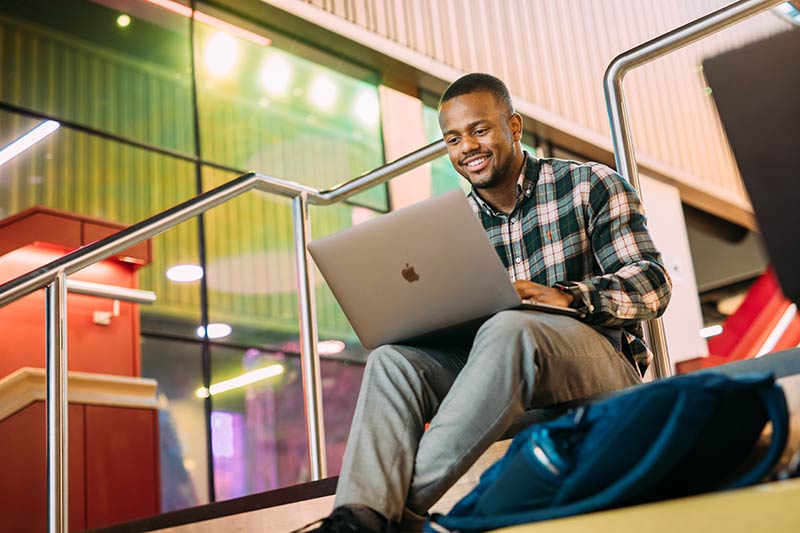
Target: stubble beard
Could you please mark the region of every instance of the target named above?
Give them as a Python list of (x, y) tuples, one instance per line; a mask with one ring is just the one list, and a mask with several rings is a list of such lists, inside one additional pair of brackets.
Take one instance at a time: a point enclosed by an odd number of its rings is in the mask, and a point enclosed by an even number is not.
[(505, 178), (513, 171), (512, 166), (514, 162), (513, 157), (509, 157), (502, 166), (494, 169), (486, 180), (481, 182), (475, 182), (469, 179), (469, 177), (465, 176), (472, 186), (477, 190), (490, 189), (495, 187), (504, 181)]

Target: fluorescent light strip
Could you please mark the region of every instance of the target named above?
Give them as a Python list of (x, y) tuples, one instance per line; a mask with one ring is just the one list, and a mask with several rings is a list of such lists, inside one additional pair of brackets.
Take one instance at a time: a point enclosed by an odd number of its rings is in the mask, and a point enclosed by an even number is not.
[(227, 32), (238, 36), (261, 46), (269, 46), (272, 41), (267, 38), (234, 25), (212, 16), (199, 11), (195, 11), (194, 18), (199, 21)]
[(0, 166), (40, 141), (49, 135), (60, 127), (60, 123), (52, 120), (46, 120), (35, 127), (31, 130), (8, 145), (0, 151)]
[(771, 352), (783, 336), (791, 323), (794, 319), (797, 313), (797, 308), (796, 304), (791, 304), (785, 311), (778, 323), (768, 337), (755, 357), (760, 357)]
[(192, 8), (171, 0), (145, 0), (148, 2), (178, 14), (187, 18), (191, 18), (194, 14), (194, 19), (201, 22), (240, 37), (261, 46), (269, 46), (272, 42), (270, 39), (250, 31), (207, 14), (200, 11), (192, 12)]
[(257, 382), (281, 374), (284, 370), (283, 365), (279, 364), (274, 364), (263, 368), (248, 372), (237, 377), (211, 385), (208, 389), (202, 387), (196, 391), (196, 395), (201, 398), (204, 398)]
[(150, 3), (171, 11), (187, 18), (190, 18), (192, 15), (192, 11), (191, 7), (184, 5), (174, 1), (168, 0), (145, 0)]
[(703, 328), (699, 331), (699, 335), (704, 338), (709, 338), (721, 334), (723, 331), (723, 327), (720, 325), (716, 325)]
[(772, 9), (772, 12), (777, 15), (789, 22), (795, 25), (800, 25), (800, 10), (794, 7), (790, 2), (786, 2), (777, 6)]

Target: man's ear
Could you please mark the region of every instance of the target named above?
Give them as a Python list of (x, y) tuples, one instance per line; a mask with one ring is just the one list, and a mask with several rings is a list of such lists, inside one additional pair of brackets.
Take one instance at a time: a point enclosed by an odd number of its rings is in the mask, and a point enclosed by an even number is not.
[(511, 129), (514, 141), (520, 141), (522, 136), (523, 126), (523, 120), (520, 114), (516, 112), (514, 112), (509, 119), (509, 125)]

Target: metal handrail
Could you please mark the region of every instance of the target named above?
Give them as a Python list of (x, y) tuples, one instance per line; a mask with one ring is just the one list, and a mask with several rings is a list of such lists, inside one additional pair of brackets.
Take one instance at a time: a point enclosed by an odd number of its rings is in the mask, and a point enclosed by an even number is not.
[(157, 298), (156, 292), (151, 291), (136, 289), (76, 280), (67, 280), (67, 292), (72, 293), (110, 299), (130, 302), (140, 304), (151, 304), (155, 302)]
[(69, 275), (154, 236), (237, 196), (253, 188), (287, 197), (305, 196), (307, 202), (316, 205), (330, 205), (344, 200), (373, 186), (384, 182), (435, 159), (446, 152), (445, 142), (441, 140), (433, 143), (363, 175), (325, 190), (317, 190), (298, 183), (252, 172), (246, 174), (109, 236), (71, 252), (39, 268), (0, 285), (0, 308), (34, 291), (48, 286), (56, 270), (63, 269)]
[(253, 189), (293, 198), (294, 229), (300, 321), (301, 362), (311, 478), (315, 481), (326, 476), (324, 432), (322, 418), (319, 363), (312, 277), (306, 245), (309, 239), (308, 204), (327, 205), (339, 202), (433, 160), (446, 152), (444, 141), (437, 141), (361, 176), (326, 190), (317, 190), (298, 183), (256, 173), (248, 173), (105, 238), (75, 250), (35, 270), (0, 285), (0, 308), (40, 289), (46, 288), (46, 335), (48, 531), (66, 532), (68, 527), (67, 370), (67, 276), (150, 238)]
[[(46, 288), (47, 345), (48, 531), (66, 531), (68, 527), (67, 504), (68, 493), (67, 468), (67, 325), (66, 320), (67, 276), (156, 235), (254, 188), (292, 198), (300, 317), (301, 359), (311, 479), (316, 480), (326, 475), (316, 330), (312, 277), (306, 245), (309, 237), (308, 204), (331, 205), (428, 162), (445, 153), (445, 141), (438, 141), (364, 175), (327, 190), (318, 190), (293, 182), (255, 173), (246, 174), (106, 238), (85, 246), (38, 269), (0, 285), (0, 308), (40, 288)], [(622, 78), (631, 70), (712, 33), (780, 4), (784, 0), (741, 0), (619, 55), (609, 66), (603, 79), (617, 169), (641, 195), (637, 170), (622, 87)], [(646, 334), (654, 352), (656, 377), (665, 377), (671, 372), (661, 319), (646, 322)]]
[[(786, 0), (739, 0), (620, 54), (609, 64), (604, 77), (605, 98), (608, 111), (617, 171), (631, 183), (641, 198), (640, 183), (622, 85), (623, 78), (630, 71), (689, 44), (784, 2)], [(670, 376), (672, 372), (666, 341), (666, 337), (661, 317), (645, 322), (645, 333), (646, 339), (654, 355), (654, 377), (658, 379)]]

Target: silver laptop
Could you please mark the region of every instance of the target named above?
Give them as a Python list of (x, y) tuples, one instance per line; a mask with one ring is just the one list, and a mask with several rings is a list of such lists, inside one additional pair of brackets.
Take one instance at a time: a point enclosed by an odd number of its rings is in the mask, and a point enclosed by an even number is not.
[(577, 310), (539, 303), (522, 303), (488, 237), (462, 191), (452, 191), (365, 222), (346, 230), (309, 243), (308, 249), (364, 347), (370, 349), (383, 344), (415, 339), (490, 316), (501, 310), (520, 308), (581, 317)]

